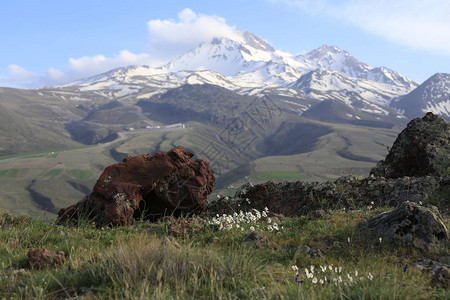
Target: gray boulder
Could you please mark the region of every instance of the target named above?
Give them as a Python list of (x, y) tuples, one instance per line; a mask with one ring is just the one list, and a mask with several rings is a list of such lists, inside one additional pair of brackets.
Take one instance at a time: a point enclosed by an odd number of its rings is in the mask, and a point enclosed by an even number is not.
[(401, 246), (409, 246), (417, 248), (423, 251), (428, 251), (438, 246), (441, 242), (445, 242), (449, 240), (450, 236), (448, 231), (437, 208), (433, 206), (425, 207), (413, 202), (406, 201), (393, 210), (373, 217), (360, 225), (361, 230), (367, 229), (374, 232), (385, 240)]
[(417, 118), (410, 121), (405, 129), (400, 133), (385, 159), (379, 162), (371, 171), (374, 176), (390, 178), (397, 178), (405, 176), (411, 176), (418, 177), (430, 175), (433, 176), (443, 176), (450, 175), (450, 124), (440, 117), (429, 112), (422, 118)]

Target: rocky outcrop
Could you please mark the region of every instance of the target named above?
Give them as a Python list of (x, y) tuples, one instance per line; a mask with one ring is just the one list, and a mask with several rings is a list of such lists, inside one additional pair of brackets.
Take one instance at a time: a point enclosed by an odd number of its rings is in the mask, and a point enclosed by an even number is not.
[(427, 251), (437, 247), (440, 243), (448, 241), (450, 238), (449, 232), (445, 225), (437, 208), (433, 206), (425, 207), (413, 202), (406, 201), (393, 210), (373, 217), (359, 226), (364, 230), (368, 229), (373, 232), (378, 236), (389, 242), (392, 242), (401, 246), (415, 247), (423, 251)]
[(405, 176), (413, 176), (417, 177), (430, 175), (433, 176), (441, 176), (450, 175), (450, 123), (430, 112), (422, 118), (416, 118), (409, 122), (407, 126), (399, 135), (389, 152), (385, 160), (381, 161), (371, 170), (371, 174), (382, 177), (391, 178), (397, 178)]
[(366, 178), (359, 178), (350, 176), (340, 178), (333, 182), (283, 182), (279, 183), (269, 182), (253, 186), (249, 184), (242, 186), (235, 197), (220, 199), (209, 204), (208, 209), (211, 213), (225, 213), (254, 208), (261, 210), (268, 206), (270, 212), (280, 213), (286, 216), (295, 216), (309, 214), (321, 209), (356, 209), (365, 208), (369, 205), (373, 207), (386, 206), (396, 206), (405, 201), (424, 202), (432, 195), (445, 189), (450, 189), (450, 178), (446, 177), (441, 178), (429, 176), (417, 178), (411, 177), (404, 177), (396, 179), (387, 179), (379, 177), (370, 176)]
[(205, 210), (207, 203), (207, 197), (214, 187), (215, 181), (214, 172), (209, 167), (209, 163), (199, 159), (192, 161), (194, 153), (186, 151), (184, 147), (178, 147), (169, 151), (150, 155), (143, 154), (133, 157), (127, 157), (123, 162), (107, 167), (98, 180), (92, 192), (76, 204), (60, 210), (58, 214), (59, 218), (58, 223), (63, 223), (70, 220), (75, 222), (81, 218), (86, 218), (98, 226), (111, 225), (131, 225), (136, 218), (155, 219), (167, 215), (173, 215), (178, 216), (182, 213)]
[(35, 249), (28, 252), (29, 263), (30, 267), (38, 269), (42, 269), (47, 266), (51, 266), (53, 267), (64, 263), (66, 260), (64, 252), (60, 251), (53, 251), (46, 249)]

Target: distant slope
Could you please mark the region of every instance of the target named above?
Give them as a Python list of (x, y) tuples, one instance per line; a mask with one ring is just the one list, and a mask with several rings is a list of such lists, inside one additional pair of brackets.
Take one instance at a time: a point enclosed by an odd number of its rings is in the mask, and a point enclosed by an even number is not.
[(240, 129), (245, 130), (250, 129), (257, 134), (267, 135), (271, 131), (275, 130), (283, 120), (287, 118), (287, 114), (271, 98), (242, 95), (219, 86), (207, 84), (199, 84), (189, 85), (187, 84), (175, 89), (172, 89), (163, 94), (155, 96), (148, 99), (139, 101), (138, 104), (149, 117), (150, 119), (165, 123), (173, 123), (195, 121), (224, 128), (234, 124)]
[(384, 118), (376, 117), (374, 115), (355, 109), (350, 106), (346, 105), (342, 102), (337, 100), (323, 100), (310, 108), (301, 115), (304, 117), (320, 121), (336, 123), (345, 123), (363, 126), (385, 128), (392, 128), (396, 125), (402, 125), (407, 122), (405, 118), (400, 119), (394, 116), (384, 116)]
[(58, 135), (35, 124), (20, 116), (4, 106), (0, 104), (0, 155), (5, 155), (18, 153), (33, 152), (44, 150), (55, 149), (79, 146), (80, 144), (62, 136)]

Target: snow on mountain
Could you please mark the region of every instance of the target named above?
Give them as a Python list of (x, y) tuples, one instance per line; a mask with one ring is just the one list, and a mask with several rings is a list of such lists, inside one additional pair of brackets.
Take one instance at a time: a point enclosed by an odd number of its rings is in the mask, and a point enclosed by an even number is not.
[(169, 89), (178, 87), (184, 84), (202, 84), (207, 83), (221, 86), (231, 90), (237, 90), (239, 87), (234, 84), (230, 79), (216, 72), (206, 70), (188, 71), (168, 72), (162, 68), (153, 68), (146, 66), (130, 66), (125, 68), (118, 68), (102, 74), (68, 84), (60, 87), (61, 88), (72, 90), (77, 90), (82, 92), (108, 90), (113, 92), (108, 94), (110, 99), (123, 97), (140, 92), (141, 90), (151, 88), (158, 90), (162, 93)]
[(217, 72), (225, 76), (233, 77), (235, 84), (242, 87), (252, 87), (270, 85), (275, 84), (279, 86), (294, 81), (300, 77), (306, 68), (306, 66), (300, 62), (295, 60), (293, 56), (287, 53), (275, 50), (272, 46), (260, 38), (248, 32), (244, 32), (242, 41), (237, 41), (226, 38), (216, 38), (209, 42), (203, 43), (197, 47), (166, 64), (163, 68), (170, 72), (174, 72), (182, 70), (209, 70)]
[(336, 71), (322, 69), (309, 72), (298, 79), (291, 87), (301, 90), (306, 96), (314, 99), (327, 100), (339, 100), (352, 107), (357, 108), (363, 111), (375, 114), (384, 115), (390, 114), (384, 107), (388, 106), (390, 99), (396, 95), (391, 89), (390, 85), (363, 79), (350, 78)]
[(335, 71), (352, 78), (356, 78), (365, 79), (381, 83), (385, 83), (405, 89), (412, 89), (417, 87), (417, 83), (392, 70), (382, 67), (375, 68), (357, 60), (346, 51), (334, 46), (323, 45), (319, 48), (312, 51), (304, 55), (298, 55), (295, 59), (307, 65), (311, 70), (320, 69), (325, 69)]
[(430, 111), (436, 114), (440, 115), (450, 121), (450, 74), (444, 73), (438, 73), (432, 76), (411, 92), (403, 96), (393, 99), (391, 103), (391, 106), (403, 112), (407, 117), (411, 118), (420, 117), (426, 112)]
[(63, 87), (83, 91), (108, 90), (111, 98), (123, 97), (139, 93), (150, 88), (163, 91), (188, 83), (193, 84), (205, 83), (218, 85), (242, 94), (257, 94), (266, 91), (284, 91), (279, 95), (301, 98), (307, 97), (320, 100), (329, 99), (337, 99), (355, 107), (365, 107), (376, 113), (386, 114), (382, 107), (389, 105), (391, 99), (405, 94), (413, 90), (418, 84), (401, 75), (384, 67), (375, 68), (359, 61), (346, 51), (333, 46), (325, 45), (304, 55), (295, 56), (275, 49), (267, 42), (251, 33), (245, 31), (238, 39), (216, 38), (203, 43), (157, 69), (146, 66), (133, 66), (115, 69), (105, 73), (69, 84)]

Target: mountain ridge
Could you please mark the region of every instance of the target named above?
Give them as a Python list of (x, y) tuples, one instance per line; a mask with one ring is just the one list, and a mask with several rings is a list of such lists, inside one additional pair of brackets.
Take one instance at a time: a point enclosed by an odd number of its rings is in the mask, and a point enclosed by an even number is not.
[[(372, 91), (377, 90), (368, 101), (383, 102), (384, 106), (390, 99), (401, 96), (413, 90), (419, 84), (394, 71), (383, 67), (373, 67), (361, 62), (347, 52), (335, 46), (324, 45), (303, 55), (294, 55), (277, 50), (264, 40), (249, 32), (244, 32), (241, 40), (226, 38), (215, 38), (202, 43), (190, 50), (160, 67), (154, 68), (146, 66), (132, 66), (115, 69), (99, 75), (65, 85), (66, 88), (72, 87), (84, 90), (121, 89), (124, 96), (136, 92), (144, 86), (156, 88), (173, 88), (188, 83), (192, 84), (203, 83), (215, 84), (245, 94), (257, 94), (267, 89), (276, 88), (289, 88), (304, 75), (314, 71), (325, 70), (338, 72), (342, 76), (349, 78), (343, 81), (350, 81), (365, 80), (373, 86)], [(332, 86), (330, 90), (332, 97), (335, 90), (339, 90), (338, 86)], [(289, 91), (293, 96), (297, 93), (293, 91)], [(348, 103), (349, 98), (343, 101)]]

